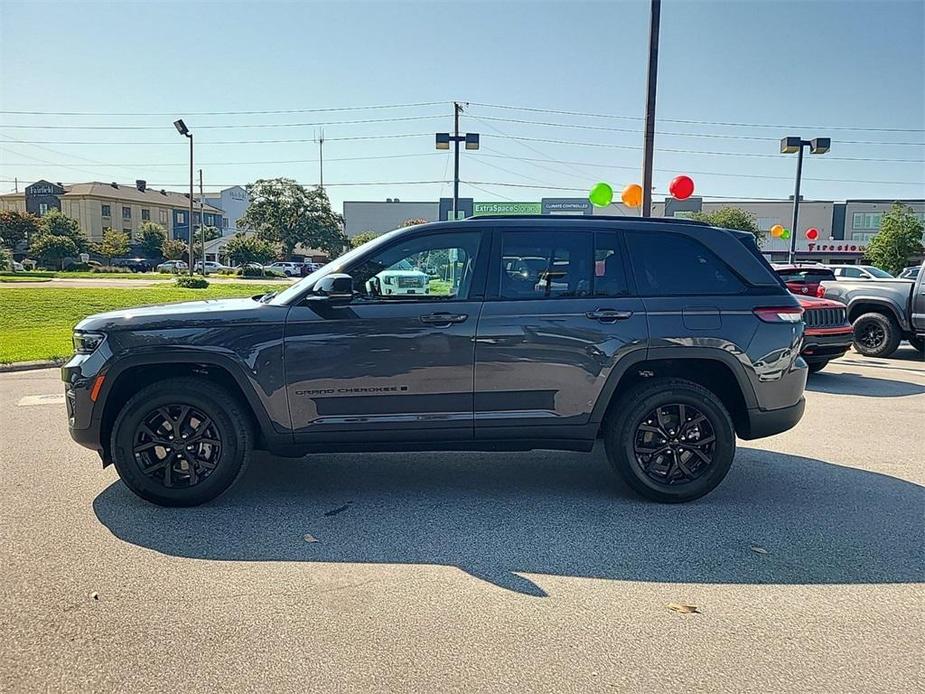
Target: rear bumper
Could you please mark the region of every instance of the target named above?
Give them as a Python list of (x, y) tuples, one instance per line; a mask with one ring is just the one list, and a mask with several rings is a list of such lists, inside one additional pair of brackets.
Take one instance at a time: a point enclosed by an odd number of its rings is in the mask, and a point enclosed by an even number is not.
[(790, 429), (798, 423), (803, 415), (805, 407), (805, 398), (801, 397), (797, 403), (788, 407), (771, 410), (749, 409), (747, 420), (741, 430), (737, 432), (739, 437), (746, 440), (761, 438), (773, 435)]
[(849, 329), (837, 329), (807, 330), (804, 334), (804, 340), (801, 355), (807, 363), (813, 363), (824, 362), (842, 356), (851, 346), (853, 342), (853, 330)]

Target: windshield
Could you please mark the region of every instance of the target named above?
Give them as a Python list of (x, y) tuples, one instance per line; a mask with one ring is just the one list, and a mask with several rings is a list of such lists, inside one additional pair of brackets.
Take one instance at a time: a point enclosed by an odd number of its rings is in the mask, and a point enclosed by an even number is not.
[(893, 275), (879, 268), (872, 266), (861, 266), (868, 272), (875, 277), (885, 279), (893, 278)]
[(288, 304), (304, 293), (325, 275), (341, 271), (367, 252), (394, 237), (402, 229), (397, 229), (381, 235), (351, 250), (311, 273), (302, 279), (274, 296), (268, 303), (276, 305)]

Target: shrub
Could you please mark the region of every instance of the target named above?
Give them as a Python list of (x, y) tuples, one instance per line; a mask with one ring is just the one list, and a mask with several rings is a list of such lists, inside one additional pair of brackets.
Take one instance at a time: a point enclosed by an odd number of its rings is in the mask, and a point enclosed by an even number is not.
[(226, 276), (233, 276), (238, 274), (237, 270), (233, 268), (222, 268), (218, 270), (217, 269), (216, 274)]
[(63, 269), (64, 272), (86, 272), (91, 270), (91, 266), (87, 263), (75, 262), (67, 263)]
[(90, 270), (93, 273), (99, 273), (103, 274), (112, 273), (121, 273), (127, 271), (123, 268), (112, 266), (92, 266)]
[(184, 275), (175, 277), (176, 286), (183, 288), (196, 289), (204, 289), (209, 286), (209, 282), (203, 277)]
[(241, 277), (257, 277), (262, 278), (267, 276), (268, 272), (262, 267), (254, 265), (246, 265), (238, 271)]

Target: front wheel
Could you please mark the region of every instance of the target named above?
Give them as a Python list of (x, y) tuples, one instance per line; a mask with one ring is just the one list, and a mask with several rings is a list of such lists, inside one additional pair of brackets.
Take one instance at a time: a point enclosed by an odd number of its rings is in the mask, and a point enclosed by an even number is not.
[(666, 378), (643, 382), (632, 388), (614, 404), (604, 423), (605, 446), (610, 463), (632, 489), (646, 498), (661, 502), (674, 503), (690, 501), (705, 495), (717, 487), (727, 474), (735, 454), (735, 433), (729, 413), (715, 394), (700, 385), (686, 380)]
[(878, 357), (887, 357), (894, 353), (898, 347), (901, 339), (901, 332), (899, 327), (891, 317), (877, 312), (872, 312), (861, 315), (853, 322), (854, 336), (854, 346), (857, 351), (865, 356)]
[(164, 506), (195, 506), (214, 499), (229, 488), (243, 472), (250, 450), (252, 437), (250, 420), (236, 398), (223, 388), (200, 378), (178, 378), (159, 382), (143, 388), (125, 404), (115, 420), (111, 438), (112, 459), (122, 480), (135, 494), (153, 503)]

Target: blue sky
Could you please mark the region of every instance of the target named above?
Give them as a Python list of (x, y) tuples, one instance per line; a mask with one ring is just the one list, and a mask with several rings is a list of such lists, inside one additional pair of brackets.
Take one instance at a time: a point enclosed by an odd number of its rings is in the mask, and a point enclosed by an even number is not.
[[(453, 175), (449, 155), (434, 151), (433, 133), (452, 128), (452, 99), (470, 102), (461, 128), (482, 134), (482, 151), (463, 153), (461, 168), (461, 194), (480, 200), (535, 200), (548, 195), (581, 195), (598, 179), (619, 185), (640, 180), (648, 20), (648, 2), (379, 3), (16, 3), (0, 0), (0, 123), (0, 191), (13, 190), (13, 181), (147, 180), (158, 187), (182, 188), (188, 176), (186, 144), (170, 124), (182, 116), (194, 132), (207, 186), (246, 183), (259, 177), (288, 176), (308, 184), (318, 181), (316, 123), (325, 123), (325, 184), (337, 208), (343, 200), (432, 200), (452, 193), (448, 183), (401, 184), (397, 182), (448, 180)], [(695, 2), (663, 0), (654, 185), (662, 192), (675, 174), (690, 173), (701, 195), (783, 198), (792, 193), (795, 157), (776, 154), (781, 135), (831, 136), (832, 152), (806, 161), (803, 195), (818, 199), (925, 197), (925, 2)], [(496, 106), (607, 114), (607, 118), (501, 108)], [(301, 110), (293, 113), (193, 115), (198, 112)], [(425, 104), (372, 110), (314, 111), (310, 109)], [(87, 112), (140, 115), (51, 115), (46, 112)]]

